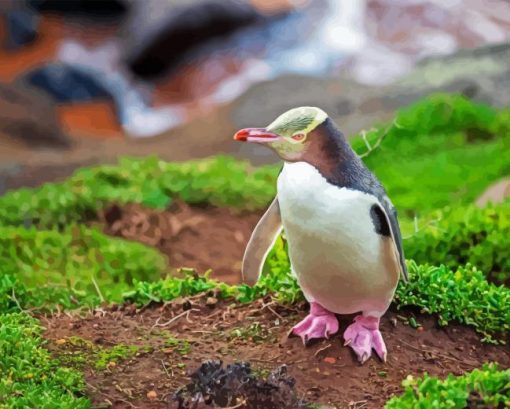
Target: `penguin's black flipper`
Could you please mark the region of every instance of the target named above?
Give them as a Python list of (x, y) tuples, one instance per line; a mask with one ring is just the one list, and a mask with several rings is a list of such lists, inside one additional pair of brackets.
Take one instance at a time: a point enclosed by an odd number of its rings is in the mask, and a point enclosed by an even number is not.
[(282, 229), (282, 225), (279, 204), (276, 196), (268, 209), (259, 221), (254, 230), (247, 245), (243, 258), (242, 271), (243, 282), (249, 285), (255, 284), (258, 280), (266, 258)]
[(401, 275), (404, 282), (408, 283), (408, 273), (403, 250), (401, 234), (397, 216), (397, 211), (391, 204), (388, 199), (385, 198), (382, 205), (375, 203), (371, 210), (371, 216), (377, 233), (382, 235), (391, 236), (396, 249), (396, 255), (399, 262)]

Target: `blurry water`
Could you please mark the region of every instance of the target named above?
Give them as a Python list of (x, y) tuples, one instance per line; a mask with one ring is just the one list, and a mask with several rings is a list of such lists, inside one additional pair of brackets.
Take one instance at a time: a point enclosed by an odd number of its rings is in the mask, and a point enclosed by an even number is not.
[[(210, 97), (215, 103), (226, 102), (236, 97), (254, 83), (287, 74), (322, 75), (333, 73), (345, 56), (352, 51), (360, 48), (366, 39), (361, 29), (365, 4), (364, 0), (356, 1), (317, 0), (311, 1), (285, 16), (272, 19), (266, 23), (247, 28), (226, 39), (214, 41), (195, 51), (190, 63), (201, 65), (203, 76), (201, 84), (210, 80), (219, 84)], [(202, 60), (203, 55), (209, 55)]]
[[(299, 74), (317, 76), (333, 75), (344, 69), (357, 81), (367, 84), (379, 85), (391, 82), (410, 71), (417, 61), (424, 57), (451, 53), (460, 48), (471, 48), (490, 43), (506, 42), (510, 37), (510, 2), (502, 0), (310, 0), (288, 15), (257, 26), (250, 27), (226, 39), (217, 40), (198, 49), (177, 75), (167, 79), (162, 86), (162, 90), (187, 90), (187, 94), (200, 106), (227, 102), (235, 98), (255, 83), (287, 74)], [(161, 97), (172, 101), (171, 92)]]

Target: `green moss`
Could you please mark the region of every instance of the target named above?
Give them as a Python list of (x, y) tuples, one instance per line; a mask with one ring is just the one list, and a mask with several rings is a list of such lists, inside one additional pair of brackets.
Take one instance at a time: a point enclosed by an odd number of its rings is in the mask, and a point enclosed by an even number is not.
[(92, 342), (76, 336), (72, 336), (55, 342), (58, 346), (58, 350), (56, 354), (60, 362), (64, 365), (82, 370), (88, 367), (92, 367), (96, 370), (103, 371), (113, 366), (122, 361), (132, 357), (142, 350), (139, 346), (118, 344), (111, 347), (106, 347), (92, 343)]
[(179, 354), (184, 356), (189, 354), (191, 351), (191, 344), (188, 340), (175, 338), (173, 335), (166, 331), (162, 331), (157, 335), (165, 339), (164, 343), (166, 348), (170, 348), (171, 349)]
[(418, 264), (445, 264), (450, 268), (455, 269), (468, 263), (474, 265), (486, 274), (489, 280), (499, 283), (508, 283), (510, 279), (510, 259), (507, 252), (510, 247), (510, 200), (496, 206), (490, 205), (482, 209), (473, 206), (463, 207), (449, 207), (433, 213), (419, 222), (419, 230), (404, 241), (405, 253), (407, 258), (415, 260)]
[(409, 275), (409, 282), (406, 286), (400, 282), (394, 300), (398, 307), (411, 306), (419, 306), (424, 313), (437, 314), (441, 325), (445, 325), (452, 321), (456, 321), (473, 327), (484, 336), (485, 341), (495, 342), (498, 340), (504, 343), (504, 338), (510, 330), (510, 289), (503, 286), (497, 286), (488, 282), (483, 273), (472, 266), (460, 267), (454, 270), (450, 270), (445, 266), (436, 266), (418, 265), (412, 261), (408, 263)]
[(12, 274), (5, 274), (0, 277), (0, 313), (18, 311), (22, 308), (36, 309), (46, 311), (53, 311), (58, 308), (66, 310), (80, 308), (88, 308), (99, 305), (101, 300), (97, 293), (78, 292), (71, 288), (65, 287), (58, 287), (45, 285), (34, 287), (29, 287), (22, 281), (18, 275)]
[(449, 375), (444, 381), (426, 374), (421, 378), (408, 377), (403, 383), (405, 390), (402, 395), (391, 399), (385, 405), (385, 409), (419, 409), (438, 408), (447, 409), (482, 408), (505, 408), (510, 404), (510, 369), (500, 370), (496, 364), (486, 364), (483, 368), (474, 370), (461, 376)]
[(275, 192), (275, 181), (278, 170), (275, 166), (253, 169), (246, 163), (222, 156), (214, 158), (180, 163), (168, 163), (153, 157), (142, 159), (122, 158), (118, 165), (106, 165), (78, 170), (72, 177), (61, 183), (49, 183), (37, 189), (21, 189), (11, 192), (0, 198), (0, 225), (29, 226), (34, 225), (41, 227), (65, 226), (74, 222), (82, 222), (96, 217), (98, 211), (109, 204), (141, 203), (151, 207), (164, 208), (175, 198), (194, 204), (210, 204), (216, 206), (226, 206), (242, 209), (259, 209), (265, 207), (273, 197)]
[(95, 357), (95, 369), (100, 370), (105, 370), (112, 362), (117, 363), (120, 361), (125, 360), (133, 356), (141, 350), (138, 346), (116, 345), (111, 348), (101, 348), (96, 352)]
[(0, 262), (3, 274), (15, 276), (29, 287), (38, 289), (42, 286), (53, 287), (56, 293), (63, 287), (68, 288), (78, 294), (95, 294), (111, 301), (120, 300), (121, 295), (134, 280), (151, 280), (160, 278), (166, 269), (167, 263), (165, 257), (155, 250), (144, 245), (107, 236), (98, 231), (81, 226), (71, 226), (61, 232), (53, 230), (41, 230), (6, 227), (0, 227)]
[(0, 316), (0, 409), (49, 408), (77, 409), (90, 407), (90, 402), (81, 396), (85, 388), (84, 380), (81, 374), (75, 370), (61, 367), (57, 361), (51, 358), (49, 353), (44, 347), (44, 342), (41, 337), (42, 328), (36, 320), (23, 313), (13, 313)]
[(353, 148), (360, 154), (367, 153), (367, 140), (369, 146), (374, 146), (382, 138), (382, 143), (365, 158), (365, 163), (378, 177), (387, 189), (389, 195), (400, 212), (411, 216), (456, 203), (468, 204), (474, 200), (490, 183), (510, 173), (510, 114), (506, 111), (498, 112), (487, 106), (474, 103), (461, 96), (438, 94), (427, 98), (399, 111), (393, 123), (389, 125), (376, 128), (356, 137), (352, 141)]
[(249, 325), (241, 327), (232, 328), (227, 334), (227, 339), (231, 340), (240, 339), (244, 340), (248, 340), (254, 343), (272, 343), (275, 341), (275, 337), (271, 333), (266, 325), (262, 323), (258, 322), (254, 322)]

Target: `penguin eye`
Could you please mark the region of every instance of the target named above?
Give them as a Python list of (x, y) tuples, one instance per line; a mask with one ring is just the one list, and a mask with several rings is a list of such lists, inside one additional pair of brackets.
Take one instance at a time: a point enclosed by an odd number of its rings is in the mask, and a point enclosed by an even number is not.
[(305, 139), (306, 135), (303, 133), (299, 133), (292, 135), (292, 137), (291, 137), (294, 141), (301, 142)]

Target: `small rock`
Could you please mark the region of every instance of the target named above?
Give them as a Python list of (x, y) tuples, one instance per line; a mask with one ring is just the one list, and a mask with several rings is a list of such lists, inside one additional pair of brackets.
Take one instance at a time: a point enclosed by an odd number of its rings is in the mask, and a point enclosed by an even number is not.
[(66, 340), (64, 339), (59, 339), (55, 341), (56, 345), (62, 345), (66, 343)]
[(156, 400), (158, 396), (157, 392), (153, 390), (150, 391), (146, 394), (148, 395), (146, 395), (148, 399), (152, 401), (152, 400)]
[(214, 297), (208, 297), (206, 301), (206, 305), (210, 307), (214, 307), (218, 302), (218, 299)]

